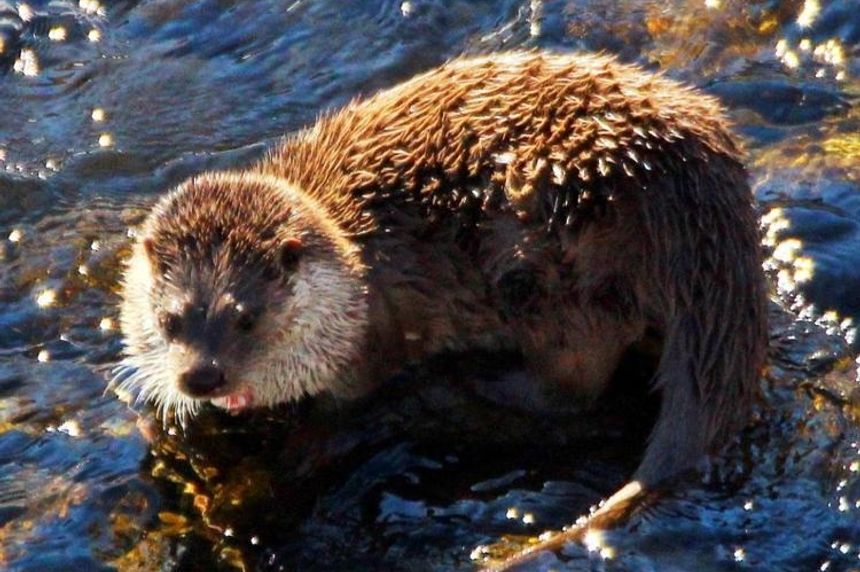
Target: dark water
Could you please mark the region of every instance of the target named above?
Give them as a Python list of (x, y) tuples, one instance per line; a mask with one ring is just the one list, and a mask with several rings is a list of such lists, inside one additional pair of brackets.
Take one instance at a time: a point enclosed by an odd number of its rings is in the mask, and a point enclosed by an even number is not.
[(0, 403), (0, 568), (10, 570), (469, 569), (487, 553), (514, 546), (548, 528), (561, 527), (625, 480), (647, 428), (621, 408), (568, 419), (540, 419), (491, 407), (458, 390), (458, 378), (491, 373), (471, 359), (453, 374), (430, 369), (407, 376), (383, 399), (350, 407), (314, 402), (248, 420), (207, 417), (181, 440), (162, 436), (150, 447), (135, 427), (136, 415), (102, 389), (121, 348), (115, 328), (116, 286), (128, 232), (159, 193), (195, 171), (243, 165), (284, 132), (309, 124), (319, 112), (413, 75), (456, 55), (522, 47), (604, 50), (701, 86), (724, 100), (749, 149), (749, 164), (764, 219), (775, 296), (793, 314), (774, 309), (772, 359), (756, 421), (727, 456), (591, 550), (579, 546), (541, 559), (536, 567), (577, 570), (859, 570), (860, 561), (860, 391), (857, 380), (855, 325), (860, 309), (860, 1), (625, 0), (619, 1), (204, 1), (158, 0), (116, 3), (0, 0)]

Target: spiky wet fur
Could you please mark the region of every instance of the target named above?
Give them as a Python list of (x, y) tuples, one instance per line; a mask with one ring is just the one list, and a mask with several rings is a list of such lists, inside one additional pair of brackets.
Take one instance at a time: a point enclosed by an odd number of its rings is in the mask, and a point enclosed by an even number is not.
[[(637, 477), (647, 486), (689, 467), (703, 452), (723, 444), (746, 420), (766, 346), (765, 294), (752, 198), (738, 150), (716, 101), (691, 88), (604, 56), (516, 52), (454, 61), (320, 119), (314, 126), (286, 139), (248, 173), (291, 189), (298, 204), (313, 204), (314, 227), (328, 225), (321, 234), (355, 253), (366, 273), (340, 263), (332, 278), (352, 293), (367, 288), (366, 319), (351, 317), (333, 329), (355, 327), (368, 344), (351, 348), (360, 365), (387, 359), (395, 367), (443, 349), (517, 347), (535, 371), (553, 386), (599, 394), (624, 350), (650, 331), (664, 344), (653, 384), (661, 392), (662, 408)], [(153, 278), (136, 268), (143, 253), (137, 245), (126, 281), (125, 307), (122, 324), (130, 341), (129, 365), (140, 369), (125, 382), (161, 407), (187, 417), (195, 409), (153, 375), (165, 373), (154, 354), (161, 350), (146, 306)], [(325, 363), (326, 381), (301, 388), (305, 392), (339, 389), (336, 379), (357, 369)], [(282, 391), (282, 402), (300, 394), (273, 372), (264, 385)], [(168, 221), (157, 208), (142, 236)], [(191, 195), (180, 190), (170, 196), (193, 210)], [(309, 338), (304, 353), (328, 342)], [(334, 308), (349, 296), (321, 300)]]

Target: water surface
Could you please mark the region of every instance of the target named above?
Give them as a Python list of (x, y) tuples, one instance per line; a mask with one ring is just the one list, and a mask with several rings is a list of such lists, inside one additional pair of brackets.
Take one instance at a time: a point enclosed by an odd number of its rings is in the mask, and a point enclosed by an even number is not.
[(117, 283), (130, 232), (159, 194), (194, 172), (246, 165), (283, 134), (311, 123), (318, 114), (437, 65), (450, 57), (518, 48), (606, 51), (699, 86), (723, 100), (748, 149), (753, 186), (760, 202), (775, 298), (788, 310), (773, 310), (771, 362), (757, 419), (728, 455), (593, 549), (577, 546), (539, 560), (536, 568), (583, 570), (860, 570), (860, 394), (856, 379), (856, 322), (860, 309), (860, 1), (625, 0), (617, 1), (225, 1), (0, 1), (0, 566), (8, 570), (467, 569), (502, 545), (514, 548), (545, 529), (560, 527), (625, 481), (647, 428), (625, 410), (611, 408), (574, 418), (539, 419), (489, 406), (460, 389), (464, 377), (490, 375), (508, 366), (480, 356), (451, 368), (411, 372), (387, 399), (345, 408), (314, 402), (245, 420), (209, 416), (185, 436), (146, 443), (135, 426), (136, 414), (103, 390), (121, 349), (116, 327)]

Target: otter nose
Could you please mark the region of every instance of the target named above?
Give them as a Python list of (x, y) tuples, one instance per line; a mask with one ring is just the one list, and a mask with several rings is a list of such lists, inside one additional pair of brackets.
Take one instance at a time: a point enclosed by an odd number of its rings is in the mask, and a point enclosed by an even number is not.
[(214, 365), (199, 365), (192, 368), (180, 375), (179, 382), (180, 389), (184, 392), (193, 397), (205, 397), (210, 395), (218, 389), (226, 385), (226, 378), (222, 370), (218, 367)]

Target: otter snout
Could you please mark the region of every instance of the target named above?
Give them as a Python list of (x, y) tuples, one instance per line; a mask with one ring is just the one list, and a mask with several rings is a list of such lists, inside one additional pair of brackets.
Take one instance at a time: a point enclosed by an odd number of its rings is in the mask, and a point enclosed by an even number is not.
[(178, 382), (180, 390), (190, 396), (198, 398), (210, 397), (220, 389), (226, 386), (227, 382), (226, 377), (222, 369), (212, 363), (194, 366), (183, 373), (179, 377)]

